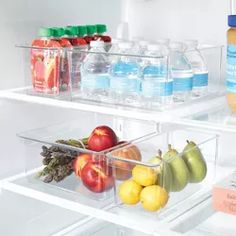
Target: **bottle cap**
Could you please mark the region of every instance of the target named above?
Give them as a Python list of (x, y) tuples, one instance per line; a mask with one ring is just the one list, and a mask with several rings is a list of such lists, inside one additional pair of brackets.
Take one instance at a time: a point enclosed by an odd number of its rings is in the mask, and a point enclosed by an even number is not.
[(38, 36), (41, 37), (52, 37), (53, 35), (53, 29), (51, 28), (42, 27), (40, 28), (39, 28), (38, 32)]
[(111, 44), (112, 43), (113, 44), (117, 44), (123, 41), (121, 40), (123, 39), (116, 38), (112, 38)]
[(141, 40), (139, 43), (139, 44), (141, 47), (145, 47), (149, 45), (149, 42), (145, 40)]
[(228, 18), (228, 26), (232, 27), (236, 27), (236, 15), (229, 15)]
[(89, 25), (85, 26), (87, 27), (87, 34), (90, 35), (94, 35), (96, 32), (96, 26), (94, 25)]
[(148, 50), (153, 51), (157, 51), (161, 50), (161, 45), (157, 44), (149, 44), (147, 48)]
[(132, 43), (130, 42), (123, 42), (119, 43), (119, 48), (122, 49), (131, 49), (132, 47)]
[(50, 29), (54, 30), (53, 31), (53, 37), (58, 38), (62, 37), (65, 33), (64, 29), (59, 27), (54, 27)]
[(91, 41), (90, 43), (90, 47), (104, 47), (104, 41)]
[(107, 32), (107, 26), (104, 24), (97, 24), (96, 26), (97, 30), (97, 34), (102, 34), (106, 32)]
[(83, 36), (87, 35), (87, 27), (85, 26), (78, 26), (78, 36), (81, 37), (85, 37)]
[(183, 49), (183, 43), (179, 42), (171, 42), (169, 46), (170, 49), (173, 50), (178, 50), (182, 51)]
[(186, 49), (197, 48), (198, 44), (198, 40), (185, 40), (184, 43)]
[(70, 36), (77, 36), (78, 34), (78, 27), (76, 26), (68, 26), (64, 28), (64, 32), (65, 30), (64, 34)]
[(158, 39), (156, 42), (159, 44), (168, 46), (170, 42), (170, 39), (166, 38), (161, 38), (163, 39)]

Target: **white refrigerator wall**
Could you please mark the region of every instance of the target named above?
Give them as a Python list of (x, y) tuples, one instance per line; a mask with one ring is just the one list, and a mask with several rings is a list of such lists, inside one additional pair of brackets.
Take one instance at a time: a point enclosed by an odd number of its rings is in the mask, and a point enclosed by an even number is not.
[(142, 37), (148, 40), (153, 40), (161, 38), (169, 38), (173, 40), (196, 39), (204, 43), (208, 43), (225, 44), (226, 39), (227, 21), (227, 15), (229, 11), (229, 0), (176, 0), (123, 0), (123, 13), (122, 15), (123, 21), (129, 22), (130, 36), (133, 37)]
[(37, 29), (41, 26), (63, 26), (77, 24), (84, 24), (107, 23), (110, 34), (114, 35), (116, 27), (119, 23), (121, 16), (121, 7), (120, 1), (100, 0), (101, 1), (87, 0), (69, 0), (65, 1), (51, 0), (50, 1), (44, 0), (40, 1), (34, 0), (21, 0), (17, 1), (11, 0), (0, 0), (0, 26), (1, 30), (0, 47), (1, 54), (0, 63), (1, 68), (0, 85), (0, 90), (9, 88), (22, 86), (24, 85), (24, 81), (22, 69), (22, 55), (19, 55), (19, 51), (15, 47), (16, 44), (25, 43), (30, 43), (32, 39), (36, 37)]

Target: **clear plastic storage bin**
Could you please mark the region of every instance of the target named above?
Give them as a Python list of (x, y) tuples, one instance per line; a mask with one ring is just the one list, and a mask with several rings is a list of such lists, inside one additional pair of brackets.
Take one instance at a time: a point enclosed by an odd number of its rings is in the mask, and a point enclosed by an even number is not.
[[(37, 189), (43, 189), (57, 195), (61, 193), (73, 198), (78, 198), (80, 202), (86, 203), (91, 200), (89, 204), (95, 207), (107, 205), (105, 200), (114, 197), (114, 179), (112, 167), (109, 164), (109, 160), (105, 155), (108, 149), (100, 152), (92, 151), (87, 149), (86, 139), (97, 126), (108, 126), (114, 130), (119, 141), (131, 142), (131, 141), (157, 131), (157, 124), (150, 122), (144, 122), (136, 120), (85, 112), (81, 112), (80, 117), (76, 120), (62, 124), (54, 125), (24, 132), (17, 135), (25, 141), (26, 158), (25, 162), (26, 178), (17, 182), (24, 185), (27, 182)], [(93, 165), (88, 167), (87, 171), (82, 173), (81, 168), (89, 161), (93, 161)], [(77, 162), (77, 156), (82, 155), (81, 160)], [(85, 181), (90, 178), (91, 182)], [(119, 143), (116, 145), (125, 145)]]
[[(190, 208), (199, 201), (209, 196), (212, 185), (215, 175), (215, 169), (217, 157), (217, 136), (213, 134), (193, 129), (169, 126), (168, 130), (158, 133), (156, 125), (151, 123), (112, 117), (102, 115), (88, 115), (83, 118), (94, 126), (86, 127), (75, 122), (71, 122), (67, 124), (61, 124), (34, 130), (18, 134), (25, 141), (26, 157), (25, 163), (26, 169), (26, 173), (24, 178), (16, 180), (15, 183), (54, 195), (92, 206), (96, 208), (103, 208), (109, 205), (113, 207), (114, 211), (119, 211), (120, 208), (129, 214), (141, 214), (149, 215), (149, 210), (145, 209), (141, 206), (141, 195), (138, 195), (138, 199), (125, 200), (121, 198), (122, 194), (129, 198), (130, 186), (123, 188), (121, 193), (121, 185), (126, 182), (132, 180), (140, 185), (138, 194), (151, 185), (157, 186), (154, 188), (162, 189), (161, 193), (157, 193), (157, 199), (162, 198), (165, 203), (161, 203), (157, 208), (150, 206), (152, 211), (162, 213), (157, 215), (164, 218), (178, 214), (185, 211)], [(120, 140), (127, 141), (111, 149), (100, 152), (95, 152), (76, 146), (66, 145), (55, 141), (59, 139), (80, 139), (89, 135), (95, 125), (106, 124), (113, 128)], [(62, 179), (45, 180), (46, 175), (39, 177), (39, 172), (45, 169), (45, 158), (43, 152), (48, 152), (48, 148), (52, 147), (56, 149), (51, 151), (51, 155), (61, 161), (65, 152), (76, 156), (82, 153), (91, 157), (87, 163), (92, 163), (92, 165), (87, 164), (81, 168), (80, 176), (76, 175), (77, 169), (73, 168), (71, 172)], [(188, 163), (183, 160), (183, 156), (197, 149), (201, 151), (202, 155), (201, 163), (190, 155), (190, 162), (199, 162), (192, 165), (194, 170), (190, 171), (191, 166), (187, 166), (184, 170), (183, 163)], [(167, 160), (164, 156), (167, 151), (169, 144), (180, 153), (174, 154)], [(182, 152), (186, 144), (186, 140), (194, 141), (197, 146), (187, 151)], [(157, 155), (159, 149), (162, 151), (163, 159), (158, 162), (150, 162), (150, 160)], [(181, 180), (176, 184), (172, 183), (187, 171), (189, 177)], [(95, 170), (99, 169), (99, 174), (86, 174), (85, 169)], [(171, 166), (176, 160), (182, 164), (176, 164), (174, 171)], [(56, 156), (59, 150), (62, 149), (63, 155)], [(147, 181), (145, 173), (151, 173)], [(87, 179), (91, 180), (88, 185)], [(126, 201), (134, 205), (129, 205)], [(141, 167), (141, 170), (136, 170)]]
[[(133, 54), (127, 54), (90, 52), (84, 48), (75, 48), (71, 49), (65, 48), (58, 49), (54, 48), (39, 48), (24, 46), (19, 46), (24, 55), (24, 72), (25, 70), (26, 87), (17, 92), (40, 96), (51, 97), (76, 102), (85, 103), (100, 104), (112, 106), (131, 107), (138, 107), (149, 110), (161, 110), (172, 109), (177, 106), (193, 103), (216, 97), (224, 93), (220, 87), (223, 83), (221, 76), (222, 50), (222, 46), (200, 45), (199, 50), (205, 61), (208, 73), (208, 85), (205, 94), (199, 97), (193, 97), (182, 103), (176, 103), (171, 97), (170, 91), (171, 75), (168, 56), (160, 56), (158, 57)], [(96, 73), (89, 76), (89, 80), (85, 78), (81, 70), (83, 63), (90, 54), (103, 55), (110, 64), (110, 73), (103, 75), (99, 70), (99, 77), (110, 81), (106, 86), (105, 91), (100, 91), (103, 83), (96, 78)], [(136, 60), (139, 64), (140, 69), (138, 82), (136, 84), (132, 79), (124, 83), (123, 77), (120, 77), (120, 71), (118, 71), (118, 77), (111, 82), (111, 78), (114, 74), (111, 69), (115, 59), (124, 57), (130, 60)], [(144, 84), (142, 83), (143, 79), (142, 72), (145, 63), (161, 63), (160, 72), (161, 80), (156, 84), (145, 84), (145, 90), (143, 93)], [(139, 87), (134, 96), (133, 95), (134, 84)], [(86, 85), (91, 93), (86, 94)], [(85, 85), (80, 84), (82, 80), (86, 81)], [(42, 55), (44, 58), (44, 65), (42, 62)], [(42, 68), (46, 68), (46, 71), (43, 72)], [(155, 86), (155, 93), (152, 91)], [(39, 80), (34, 78), (38, 76)], [(102, 65), (98, 68), (102, 69)]]
[[(217, 141), (218, 137), (214, 134), (209, 133), (194, 129), (186, 128), (175, 128), (168, 131), (152, 135), (141, 140), (134, 141), (128, 145), (111, 151), (108, 156), (111, 160), (111, 164), (114, 169), (114, 174), (116, 181), (116, 191), (115, 200), (117, 205), (127, 211), (131, 211), (137, 214), (148, 214), (150, 210), (160, 212), (159, 216), (164, 218), (170, 215), (177, 215), (189, 209), (201, 199), (208, 198), (211, 194), (211, 189), (215, 176), (215, 172), (217, 157)], [(141, 193), (139, 201), (135, 201), (135, 193), (139, 192), (136, 187), (127, 183), (131, 180), (135, 182), (142, 187)], [(178, 153), (172, 153), (167, 159), (166, 153), (170, 147), (170, 144), (172, 149), (176, 149)], [(190, 146), (184, 150), (187, 144), (186, 140), (195, 142), (196, 146)], [(161, 159), (153, 161), (153, 157), (160, 156), (159, 149), (162, 152)], [(152, 196), (156, 198), (157, 204), (151, 200)], [(202, 155), (199, 162), (199, 149)], [(140, 151), (138, 156), (134, 148)], [(188, 174), (186, 178), (186, 166)], [(153, 178), (156, 173), (157, 179)], [(123, 159), (128, 156), (130, 159)], [(158, 187), (152, 188), (153, 185)], [(165, 188), (165, 193), (162, 192)]]

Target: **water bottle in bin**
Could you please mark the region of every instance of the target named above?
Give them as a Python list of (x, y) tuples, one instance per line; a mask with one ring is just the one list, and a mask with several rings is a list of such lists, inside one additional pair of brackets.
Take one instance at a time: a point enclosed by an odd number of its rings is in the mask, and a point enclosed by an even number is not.
[(102, 101), (106, 101), (108, 98), (108, 93), (110, 81), (109, 74), (110, 64), (108, 58), (104, 49), (104, 42), (102, 41), (91, 41), (90, 44), (91, 49), (88, 51), (91, 53), (88, 53), (82, 64), (81, 69), (81, 86), (82, 96), (87, 99), (91, 100)]

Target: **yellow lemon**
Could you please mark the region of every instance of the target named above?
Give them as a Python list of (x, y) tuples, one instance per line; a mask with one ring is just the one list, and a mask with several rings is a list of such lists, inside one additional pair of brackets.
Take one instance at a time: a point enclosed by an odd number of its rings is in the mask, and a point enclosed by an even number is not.
[(163, 188), (157, 185), (153, 185), (151, 186), (145, 187), (141, 192), (140, 197), (140, 201), (144, 209), (150, 211), (157, 211), (164, 207), (167, 203), (169, 198), (168, 195), (167, 191)]
[(152, 168), (140, 165), (137, 165), (133, 168), (132, 173), (132, 174), (134, 181), (143, 186), (147, 186), (154, 185), (157, 181), (157, 172), (153, 169)]
[(126, 180), (128, 181), (124, 181), (119, 187), (118, 192), (119, 197), (122, 202), (126, 204), (131, 205), (137, 204), (140, 200), (140, 194), (142, 190), (142, 186), (141, 186), (134, 181), (132, 180)]

